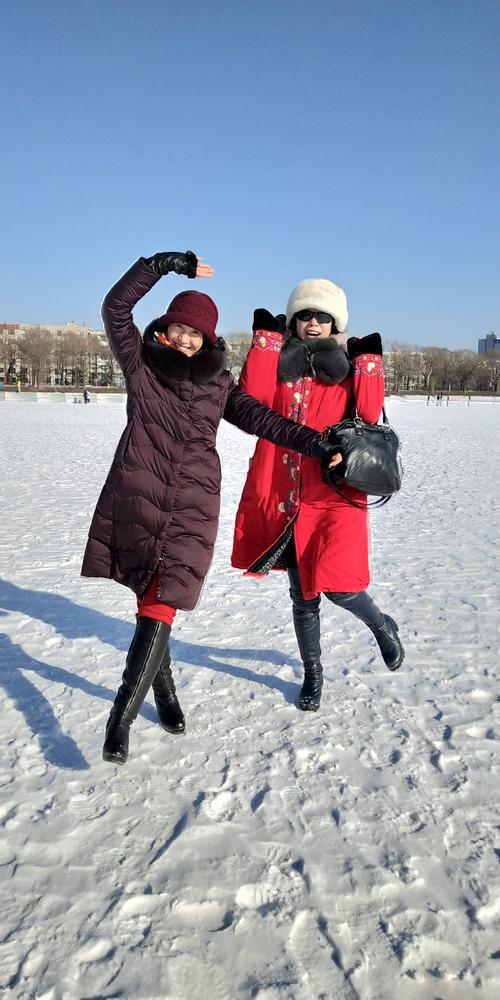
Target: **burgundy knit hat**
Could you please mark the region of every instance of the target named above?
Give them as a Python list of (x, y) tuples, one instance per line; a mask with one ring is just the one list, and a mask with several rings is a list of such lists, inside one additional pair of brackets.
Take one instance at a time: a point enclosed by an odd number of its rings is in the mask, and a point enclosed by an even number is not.
[(208, 295), (195, 291), (183, 291), (174, 297), (167, 308), (166, 313), (157, 320), (157, 327), (165, 328), (172, 323), (180, 323), (190, 326), (206, 336), (211, 343), (216, 343), (217, 338), (216, 329), (218, 318), (218, 311), (216, 305)]

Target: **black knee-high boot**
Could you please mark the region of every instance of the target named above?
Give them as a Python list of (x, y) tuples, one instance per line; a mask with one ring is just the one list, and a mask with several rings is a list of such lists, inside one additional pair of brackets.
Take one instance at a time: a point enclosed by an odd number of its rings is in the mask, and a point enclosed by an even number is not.
[(320, 706), (323, 682), (323, 674), (321, 662), (319, 597), (308, 601), (303, 597), (298, 570), (294, 568), (289, 568), (288, 573), (290, 585), (290, 594), (292, 601), (294, 626), (300, 653), (304, 668), (304, 681), (298, 697), (297, 706), (303, 711), (317, 711)]
[[(153, 692), (160, 722), (163, 729), (172, 734), (182, 734), (185, 730), (185, 718), (178, 700), (171, 668), (171, 661), (169, 644), (167, 641), (167, 647), (162, 661), (153, 682)], [(170, 634), (170, 626), (167, 627)]]
[(136, 718), (165, 654), (170, 632), (170, 626), (164, 623), (150, 618), (138, 617), (135, 632), (128, 653), (124, 672), (106, 728), (106, 736), (103, 748), (103, 759), (118, 764), (125, 764), (128, 757), (130, 726)]
[(368, 626), (376, 640), (385, 663), (389, 670), (395, 671), (401, 666), (405, 655), (403, 646), (398, 635), (398, 625), (389, 615), (382, 613), (366, 591), (355, 593), (326, 593), (325, 596), (335, 604), (349, 611)]

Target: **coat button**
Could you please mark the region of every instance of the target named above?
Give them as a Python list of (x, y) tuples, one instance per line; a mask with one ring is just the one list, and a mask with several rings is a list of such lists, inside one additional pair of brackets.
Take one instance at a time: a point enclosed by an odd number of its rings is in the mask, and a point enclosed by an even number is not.
[(279, 504), (278, 502), (278, 511), (279, 511), (283, 513), (285, 512), (285, 506), (284, 502), (280, 502)]

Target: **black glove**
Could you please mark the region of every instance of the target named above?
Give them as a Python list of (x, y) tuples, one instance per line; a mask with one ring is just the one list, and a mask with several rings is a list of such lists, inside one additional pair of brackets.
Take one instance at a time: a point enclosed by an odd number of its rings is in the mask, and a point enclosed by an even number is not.
[(275, 317), (266, 309), (261, 308), (255, 310), (252, 328), (252, 331), (259, 330), (263, 330), (277, 332), (284, 334), (286, 329), (286, 316), (283, 314), (279, 314)]
[(324, 477), (329, 467), (329, 463), (333, 455), (339, 453), (339, 447), (329, 441), (325, 440), (322, 436), (318, 434), (317, 440), (313, 442), (313, 446), (310, 452), (310, 456), (319, 460), (320, 462)]
[(191, 250), (184, 253), (180, 252), (160, 252), (148, 258), (143, 258), (146, 264), (159, 276), (163, 276), (171, 272), (191, 278), (196, 277), (197, 262), (197, 257)]
[(361, 338), (352, 337), (347, 340), (347, 350), (348, 356), (351, 360), (363, 354), (373, 354), (383, 356), (381, 337), (377, 331)]

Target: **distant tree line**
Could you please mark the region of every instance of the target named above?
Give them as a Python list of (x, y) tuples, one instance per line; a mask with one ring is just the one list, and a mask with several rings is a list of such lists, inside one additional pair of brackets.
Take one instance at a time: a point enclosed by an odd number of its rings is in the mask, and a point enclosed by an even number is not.
[[(122, 384), (121, 374), (106, 341), (95, 334), (80, 336), (72, 331), (57, 336), (42, 327), (36, 327), (15, 338), (6, 334), (0, 334), (0, 365), (4, 371), (4, 382), (12, 385), (18, 382), (38, 388), (43, 385), (74, 386), (94, 385), (107, 386)], [(458, 392), (477, 391), (498, 393), (500, 378), (500, 352), (494, 351), (480, 355), (468, 350), (454, 351), (437, 347), (419, 347), (397, 341), (387, 341), (384, 346), (384, 364), (387, 390), (391, 392)], [(251, 344), (251, 334), (243, 331), (229, 334), (226, 338), (229, 366), (238, 376)]]
[(18, 383), (38, 387), (45, 385), (75, 386), (92, 385), (115, 385), (118, 368), (107, 343), (95, 334), (80, 336), (72, 331), (57, 336), (42, 327), (30, 328), (23, 336), (12, 337), (7, 334), (0, 335), (0, 363), (4, 370), (4, 380), (7, 385)]
[(500, 352), (494, 351), (481, 355), (469, 350), (458, 350), (454, 351), (437, 347), (419, 347), (396, 341), (389, 341), (384, 347), (384, 369), (388, 391), (399, 392), (421, 391), (428, 392), (456, 392), (479, 391), (497, 393), (499, 388), (500, 370)]
[[(384, 364), (386, 387), (389, 392), (458, 392), (477, 391), (498, 393), (499, 389), (500, 371), (500, 352), (496, 351), (481, 355), (469, 350), (460, 350), (454, 351), (437, 347), (420, 347), (397, 341), (387, 341), (384, 345)], [(238, 371), (242, 366), (251, 343), (251, 334), (241, 332), (230, 335), (227, 340), (230, 356), (230, 366)]]
[[(79, 335), (71, 331), (65, 332), (58, 336), (40, 326), (28, 329), (24, 335), (13, 337), (6, 333), (0, 333), (0, 367), (4, 371), (3, 379), (7, 385), (21, 384), (38, 388), (44, 385), (71, 386), (97, 385), (106, 386), (121, 384), (120, 372), (106, 341), (95, 334)], [(227, 340), (229, 366), (240, 371), (251, 344), (251, 335), (244, 332), (237, 332)]]
[(230, 333), (224, 338), (229, 358), (229, 367), (238, 374), (242, 367), (251, 345), (252, 341), (252, 335), (244, 331)]

